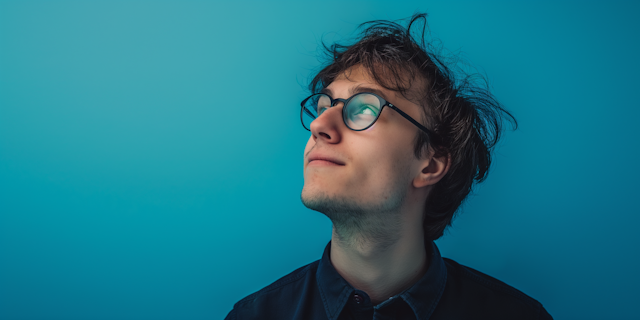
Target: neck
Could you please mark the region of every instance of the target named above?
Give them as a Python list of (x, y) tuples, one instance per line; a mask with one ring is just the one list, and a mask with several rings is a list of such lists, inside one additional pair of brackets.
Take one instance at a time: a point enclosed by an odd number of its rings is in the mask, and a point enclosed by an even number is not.
[(401, 222), (395, 236), (381, 237), (388, 240), (393, 238), (393, 241), (376, 241), (368, 237), (363, 237), (356, 234), (350, 239), (345, 239), (334, 226), (332, 234), (332, 241), (330, 254), (331, 262), (339, 274), (356, 289), (366, 292), (374, 305), (379, 303), (409, 288), (423, 276), (427, 269), (428, 264), (423, 235), (422, 224), (416, 223), (411, 219)]

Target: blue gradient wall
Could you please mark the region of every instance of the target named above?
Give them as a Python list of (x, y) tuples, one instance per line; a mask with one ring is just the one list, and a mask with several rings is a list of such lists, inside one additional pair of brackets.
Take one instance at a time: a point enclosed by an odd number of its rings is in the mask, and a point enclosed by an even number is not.
[(374, 19), (399, 19), (427, 10), (433, 35), (487, 74), (497, 96), (520, 122), (519, 130), (507, 133), (498, 148), (489, 178), (468, 201), (453, 228), (439, 243), (443, 255), (499, 278), (539, 300), (556, 319), (631, 319), (637, 316), (640, 259), (638, 253), (640, 217), (635, 197), (640, 179), (637, 124), (640, 114), (637, 92), (640, 83), (638, 2), (477, 2), (379, 1), (271, 2), (137, 1), (133, 2), (0, 1), (0, 319), (222, 319), (238, 300), (299, 267), (317, 259), (330, 238), (331, 224), (323, 215), (308, 210), (298, 201), (302, 183), (302, 151), (309, 134), (299, 125), (299, 101), (305, 97), (304, 83), (318, 66), (316, 47), (320, 39), (340, 39), (350, 35), (359, 23)]

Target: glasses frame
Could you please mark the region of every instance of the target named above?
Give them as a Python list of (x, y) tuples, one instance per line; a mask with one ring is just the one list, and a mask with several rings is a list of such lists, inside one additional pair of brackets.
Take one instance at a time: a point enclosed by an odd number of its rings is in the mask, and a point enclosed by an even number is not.
[[(315, 96), (323, 95), (328, 97), (331, 103), (329, 108), (336, 106), (338, 101), (343, 103), (342, 116), (345, 126), (351, 130), (356, 131), (362, 131), (371, 127), (379, 118), (385, 106), (387, 106), (396, 111), (402, 116), (428, 135), (431, 139), (434, 135), (432, 132), (417, 121), (394, 105), (384, 99), (375, 93), (367, 92), (360, 92), (347, 99), (333, 98), (329, 95), (325, 93), (315, 93), (305, 99), (301, 102), (301, 112), (300, 116), (303, 127), (308, 131), (312, 131), (304, 125), (304, 112), (315, 120), (316, 119), (306, 107), (305, 109), (305, 103), (310, 99)], [(362, 129), (354, 129), (349, 126), (347, 122), (346, 107), (353, 98), (362, 94), (369, 94), (374, 96), (379, 99), (381, 107), (380, 111), (374, 120), (366, 127)]]

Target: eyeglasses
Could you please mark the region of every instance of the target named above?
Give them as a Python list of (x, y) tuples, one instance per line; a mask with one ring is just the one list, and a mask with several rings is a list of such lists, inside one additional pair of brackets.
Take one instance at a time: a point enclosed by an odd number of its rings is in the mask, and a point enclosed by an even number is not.
[(379, 117), (384, 107), (387, 106), (396, 111), (402, 116), (415, 125), (429, 136), (433, 136), (432, 132), (401, 110), (374, 93), (363, 92), (354, 95), (348, 99), (332, 98), (328, 95), (323, 93), (314, 94), (305, 99), (301, 103), (301, 120), (303, 125), (306, 130), (310, 131), (310, 124), (328, 109), (334, 106), (339, 102), (343, 102), (343, 107), (342, 114), (345, 125), (350, 129), (356, 131), (366, 130), (374, 124)]

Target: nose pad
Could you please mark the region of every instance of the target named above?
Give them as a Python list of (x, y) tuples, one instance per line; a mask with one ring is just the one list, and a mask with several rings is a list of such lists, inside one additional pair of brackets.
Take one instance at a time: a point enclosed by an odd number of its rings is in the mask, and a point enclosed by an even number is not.
[(336, 99), (334, 99), (331, 106), (334, 107), (338, 105), (338, 104), (342, 102), (343, 104), (343, 108), (346, 104), (345, 103), (346, 100), (338, 98)]

